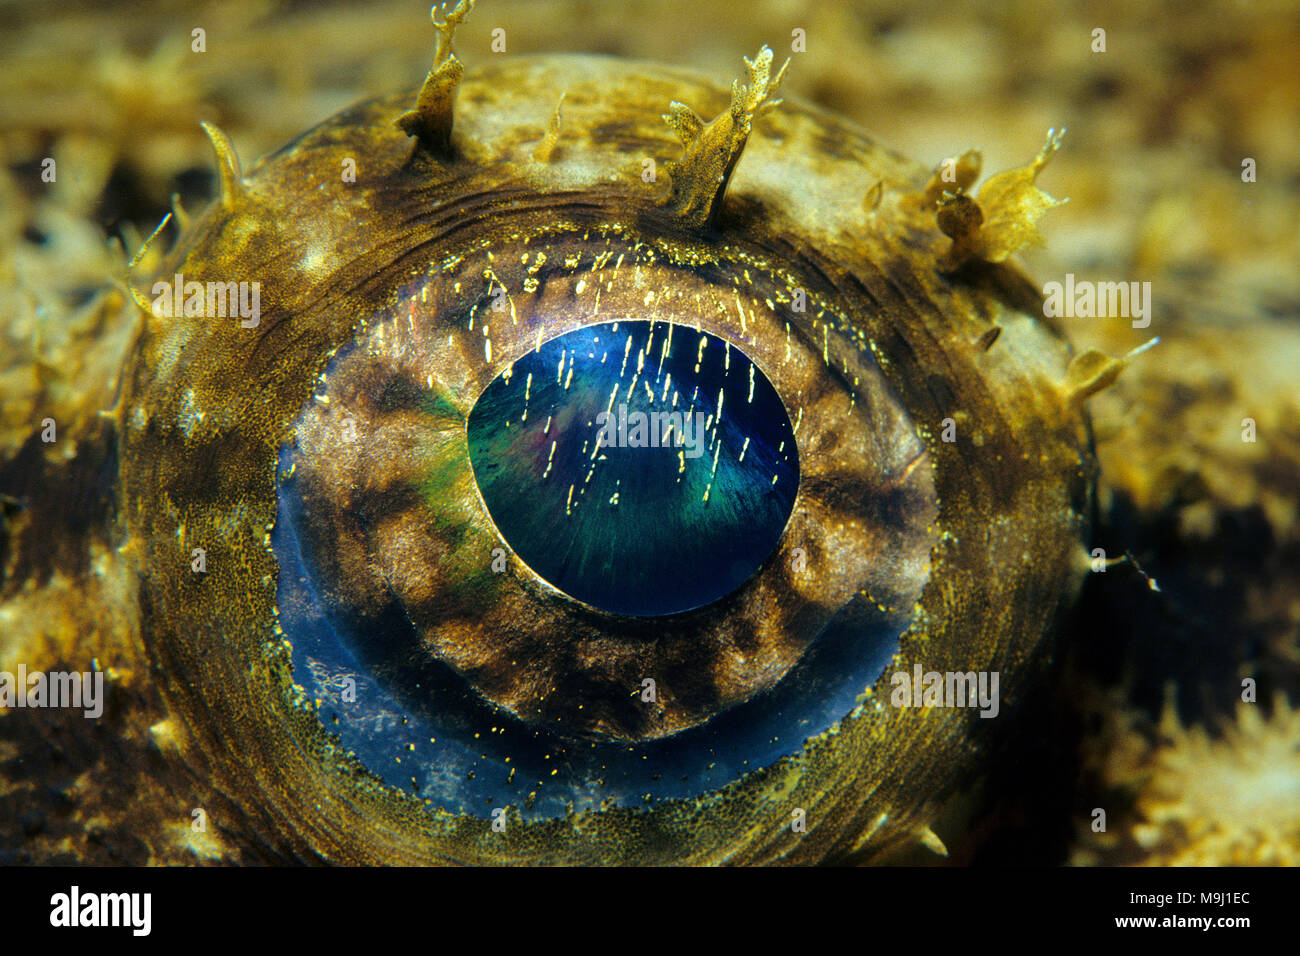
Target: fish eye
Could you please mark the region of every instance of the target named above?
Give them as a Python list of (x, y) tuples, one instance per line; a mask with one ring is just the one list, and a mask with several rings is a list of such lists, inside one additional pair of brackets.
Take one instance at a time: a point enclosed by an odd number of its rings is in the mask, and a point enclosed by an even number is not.
[[(437, 268), (400, 289), (325, 369), (281, 453), (276, 526), (270, 538), (279, 566), (278, 621), (293, 649), (295, 679), (318, 704), (326, 725), (374, 774), (435, 806), (464, 814), (511, 806), (525, 819), (697, 797), (793, 752), (848, 711), (889, 661), (928, 575), (937, 504), (925, 443), (871, 356), (831, 344), (828, 314), (824, 342), (788, 308), (796, 292), (750, 272), (750, 281), (677, 263), (650, 236), (638, 243), (561, 234), (536, 238), (516, 262), (526, 278), (512, 284), (503, 263), (481, 280), (482, 262)], [(495, 288), (516, 289), (498, 311)]]
[[(1007, 261), (1052, 202), (1033, 182), (1060, 141), (1054, 135), (1032, 164), (994, 177), (972, 198), (979, 158), (963, 156), (950, 177), (900, 157), (817, 110), (776, 98), (785, 71), (764, 47), (730, 90), (659, 67), (602, 58), (525, 58), (464, 75), (451, 41), (471, 2), (438, 16), (435, 59), (422, 89), (355, 105), (244, 171), (228, 138), (212, 127), (221, 191), (164, 255), (138, 257), (130, 283), (141, 317), (114, 413), (124, 558), (138, 577), (141, 643), (169, 715), (156, 732), (231, 810), (231, 831), (269, 856), (367, 863), (740, 863), (875, 859), (918, 841), (1015, 703), (1079, 585), (1094, 466), (1084, 400), (1113, 370), (1093, 357), (1074, 358), (1025, 277)], [(924, 673), (971, 677), (970, 706), (933, 706), (919, 686)]]
[[(569, 332), (524, 355), (490, 384), (468, 414), (467, 435), (476, 482), (493, 521), (521, 559), (557, 589), (601, 610), (636, 616), (666, 615), (690, 610), (722, 598), (748, 579), (771, 554), (789, 518), (798, 484), (797, 442), (790, 420), (767, 376), (727, 341), (707, 334), (673, 336), (675, 324), (661, 322), (657, 341), (654, 320), (600, 324)], [(667, 455), (637, 453), (645, 448), (669, 450)]]

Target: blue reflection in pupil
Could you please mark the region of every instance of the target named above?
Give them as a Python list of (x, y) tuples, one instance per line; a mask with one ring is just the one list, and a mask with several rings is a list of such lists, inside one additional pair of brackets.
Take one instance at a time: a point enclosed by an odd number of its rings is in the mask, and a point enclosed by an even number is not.
[(797, 448), (787, 412), (769, 380), (737, 347), (691, 327), (651, 321), (625, 321), (590, 326), (563, 335), (526, 354), (487, 387), (469, 415), (469, 458), (486, 507), (505, 541), (527, 565), (558, 590), (606, 612), (657, 617), (697, 608), (731, 593), (753, 575), (776, 547), (791, 511), (798, 483)]

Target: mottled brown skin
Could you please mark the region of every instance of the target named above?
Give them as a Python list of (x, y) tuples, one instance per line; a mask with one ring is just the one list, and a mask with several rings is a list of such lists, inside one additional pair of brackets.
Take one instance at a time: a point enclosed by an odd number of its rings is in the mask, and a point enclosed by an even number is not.
[[(0, 466), (0, 493), (22, 486), (26, 509), (6, 525), (5, 609), (17, 608), (4, 652), (34, 667), (82, 669), (87, 647), (113, 672), (102, 752), (87, 753), (81, 716), (18, 710), (2, 718), (0, 846), (21, 847), (22, 859), (151, 862), (290, 860), (366, 863), (747, 863), (877, 859), (918, 838), (945, 797), (968, 777), (988, 736), (1003, 729), (1046, 639), (1077, 590), (1093, 469), (1086, 417), (1063, 387), (1069, 347), (1041, 322), (1037, 292), (1015, 268), (972, 261), (953, 274), (936, 267), (950, 245), (924, 196), (930, 172), (882, 149), (842, 122), (788, 102), (757, 120), (712, 229), (684, 225), (666, 204), (668, 184), (641, 181), (642, 157), (671, 162), (682, 147), (660, 115), (677, 99), (707, 118), (727, 108), (727, 93), (674, 70), (602, 59), (560, 58), (506, 62), (466, 76), (458, 94), (452, 160), (422, 154), (393, 122), (415, 97), (395, 96), (344, 112), (251, 169), (243, 185), (199, 216), (156, 272), (163, 277), (262, 281), (261, 325), (245, 331), (233, 320), (161, 320), (142, 315), (110, 417), (85, 415), (62, 430), (79, 454)], [(499, 278), (514, 291), (524, 278), (517, 243), (589, 232), (630, 246), (642, 241), (679, 266), (730, 276), (747, 268), (755, 285), (809, 293), (808, 319), (826, 311), (829, 364), (846, 382), (873, 357), (927, 444), (940, 506), (930, 579), (896, 661), (899, 669), (1001, 671), (1003, 718), (981, 721), (973, 710), (889, 708), (888, 670), (861, 708), (797, 754), (714, 793), (644, 812), (610, 810), (492, 832), (486, 819), (427, 812), (415, 799), (390, 791), (331, 747), (313, 711), (294, 704), (287, 648), (275, 634), (275, 563), (264, 542), (275, 509), (275, 452), (332, 352), (401, 284), (434, 263), (501, 249)], [(60, 493), (107, 469), (98, 487), (112, 498), (83, 523), (70, 521)], [(562, 129), (547, 164), (533, 161), (561, 91), (565, 93)], [(206, 808), (209, 832), (196, 836), (188, 827), (192, 807)], [(58, 573), (42, 572), (42, 550), (65, 549)], [(44, 817), (44, 824), (8, 822), (19, 803)], [(206, 548), (208, 572), (190, 571), (190, 548)], [(791, 809), (807, 810), (808, 833), (791, 833)], [(880, 181), (884, 198), (870, 214), (860, 200)], [(357, 183), (339, 182), (344, 158), (357, 160)], [(481, 289), (465, 289), (448, 313), (462, 313)], [(956, 420), (957, 442), (939, 441), (942, 419)], [(790, 318), (807, 340), (822, 341), (821, 330)], [(988, 350), (978, 345), (993, 324), (1003, 330)], [(80, 599), (72, 603), (59, 575), (70, 574)], [(204, 413), (185, 433), (186, 408)]]

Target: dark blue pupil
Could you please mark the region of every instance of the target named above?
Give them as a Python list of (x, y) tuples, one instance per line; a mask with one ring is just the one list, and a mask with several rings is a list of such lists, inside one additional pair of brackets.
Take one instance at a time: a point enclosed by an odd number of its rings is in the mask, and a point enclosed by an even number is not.
[(470, 413), (467, 430), (470, 460), (480, 492), (495, 525), (518, 557), (555, 588), (600, 610), (625, 615), (656, 616), (682, 612), (716, 601), (742, 585), (773, 552), (792, 510), (799, 476), (795, 439), (785, 407), (768, 379), (738, 348), (693, 327), (651, 321), (623, 321), (586, 327), (557, 337), (523, 356), (489, 385)]

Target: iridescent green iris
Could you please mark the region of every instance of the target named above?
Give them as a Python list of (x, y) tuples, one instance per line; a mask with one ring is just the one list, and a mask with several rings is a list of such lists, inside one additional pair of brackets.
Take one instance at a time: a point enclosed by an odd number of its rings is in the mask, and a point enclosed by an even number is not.
[(786, 410), (767, 377), (737, 348), (717, 337), (686, 326), (637, 320), (594, 325), (562, 335), (527, 353), (487, 387), (467, 420), (470, 460), (483, 500), (497, 528), (518, 557), (555, 588), (594, 607), (613, 613), (648, 616), (673, 614), (711, 603), (741, 586), (773, 552), (791, 512), (799, 477), (796, 442)]

